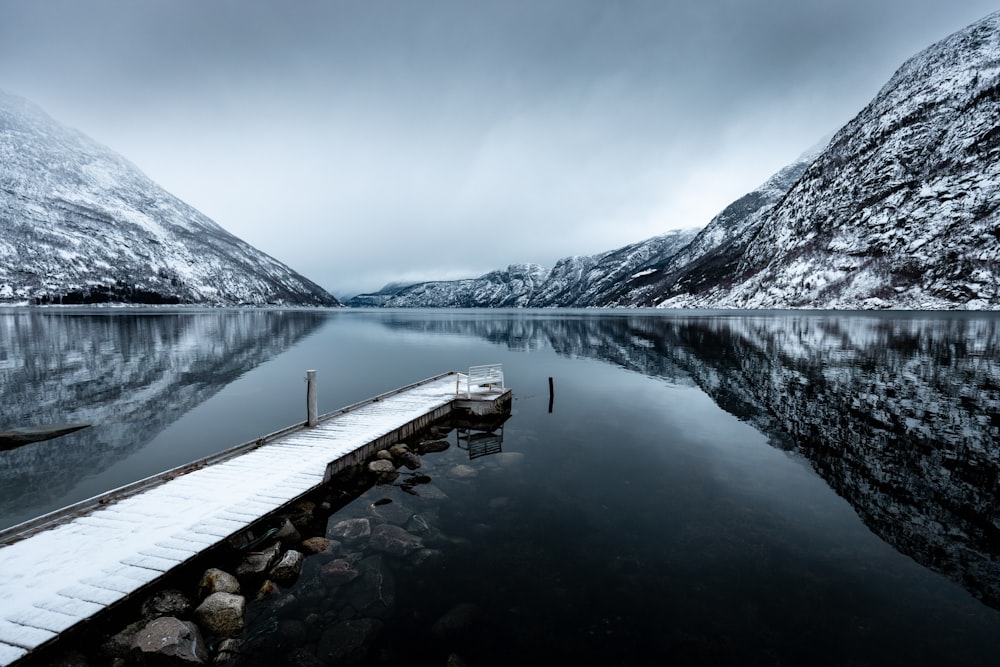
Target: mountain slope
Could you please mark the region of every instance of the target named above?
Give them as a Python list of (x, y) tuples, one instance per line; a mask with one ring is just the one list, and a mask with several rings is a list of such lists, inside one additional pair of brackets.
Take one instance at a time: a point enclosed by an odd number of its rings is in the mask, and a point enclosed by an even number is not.
[(59, 125), (32, 103), (0, 91), (0, 303), (90, 303), (94, 302), (185, 303), (220, 305), (340, 305), (325, 290), (221, 228), (218, 224), (160, 188), (125, 159), (81, 134)]
[(1000, 28), (999, 12), (945, 39), (907, 61), (866, 108), (842, 130), (776, 208), (767, 217), (736, 266), (734, 285), (724, 294), (694, 304), (735, 307), (910, 308), (1000, 308)]

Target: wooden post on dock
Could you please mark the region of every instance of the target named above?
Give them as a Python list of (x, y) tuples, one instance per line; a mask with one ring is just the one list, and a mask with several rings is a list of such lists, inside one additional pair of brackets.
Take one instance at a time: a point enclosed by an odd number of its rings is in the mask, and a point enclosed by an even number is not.
[(548, 378), (549, 391), (549, 395), (548, 412), (553, 413), (554, 391), (553, 377)]
[(312, 428), (318, 424), (318, 403), (316, 387), (316, 370), (307, 370), (307, 425)]

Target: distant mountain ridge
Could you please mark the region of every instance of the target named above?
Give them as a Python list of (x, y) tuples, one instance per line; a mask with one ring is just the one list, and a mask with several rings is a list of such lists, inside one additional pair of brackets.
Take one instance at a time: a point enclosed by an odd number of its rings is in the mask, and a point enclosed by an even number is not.
[(337, 306), (339, 302), (322, 288), (223, 229), (207, 217), (162, 189), (121, 156), (74, 130), (63, 127), (25, 99), (0, 91), (0, 304), (90, 303), (111, 302), (164, 304)]
[(535, 264), (513, 264), (504, 269), (493, 271), (476, 278), (446, 281), (430, 281), (407, 286), (400, 289), (391, 284), (376, 293), (356, 295), (345, 303), (353, 307), (534, 307), (587, 307), (620, 281), (625, 280), (652, 261), (670, 256), (688, 244), (698, 232), (692, 229), (675, 231), (611, 251), (591, 256), (573, 256), (560, 259), (551, 270)]
[[(561, 260), (525, 305), (690, 308), (959, 309), (1000, 309), (1000, 15), (998, 11), (907, 60), (875, 98), (820, 151), (806, 155), (777, 173), (762, 186), (735, 201), (680, 247), (668, 244), (637, 261), (628, 253)], [(385, 303), (399, 306), (423, 306), (423, 291), (415, 285)], [(471, 282), (450, 285), (458, 293), (471, 287)], [(652, 239), (628, 248), (646, 248)], [(438, 283), (434, 293), (442, 293), (445, 283)]]

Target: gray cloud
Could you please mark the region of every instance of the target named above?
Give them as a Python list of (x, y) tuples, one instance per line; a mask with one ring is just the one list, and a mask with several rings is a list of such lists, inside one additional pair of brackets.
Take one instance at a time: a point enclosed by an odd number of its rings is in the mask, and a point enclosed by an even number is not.
[(376, 288), (389, 279), (470, 276), (520, 260), (551, 264), (560, 256), (604, 251), (676, 227), (697, 226), (857, 113), (905, 58), (995, 9), (974, 0), (844, 1), (740, 0), (507, 0), (503, 2), (350, 0), (283, 3), (224, 0), (89, 0), (0, 0), (0, 88), (32, 98), (61, 121), (118, 150), (168, 189), (247, 240), (337, 293)]

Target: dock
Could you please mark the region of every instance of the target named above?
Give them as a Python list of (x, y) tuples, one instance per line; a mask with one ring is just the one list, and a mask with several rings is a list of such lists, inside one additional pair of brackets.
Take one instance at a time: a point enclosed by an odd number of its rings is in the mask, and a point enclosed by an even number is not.
[(0, 532), (0, 666), (12, 665), (55, 640), (62, 633), (150, 587), (175, 569), (326, 483), (340, 470), (367, 461), (380, 451), (459, 409), (480, 415), (510, 409), (511, 391), (504, 387), (500, 367), (474, 367), (467, 373), (448, 372), (318, 417), (313, 414), (315, 392), (310, 388), (308, 420), (190, 464), (159, 474)]

